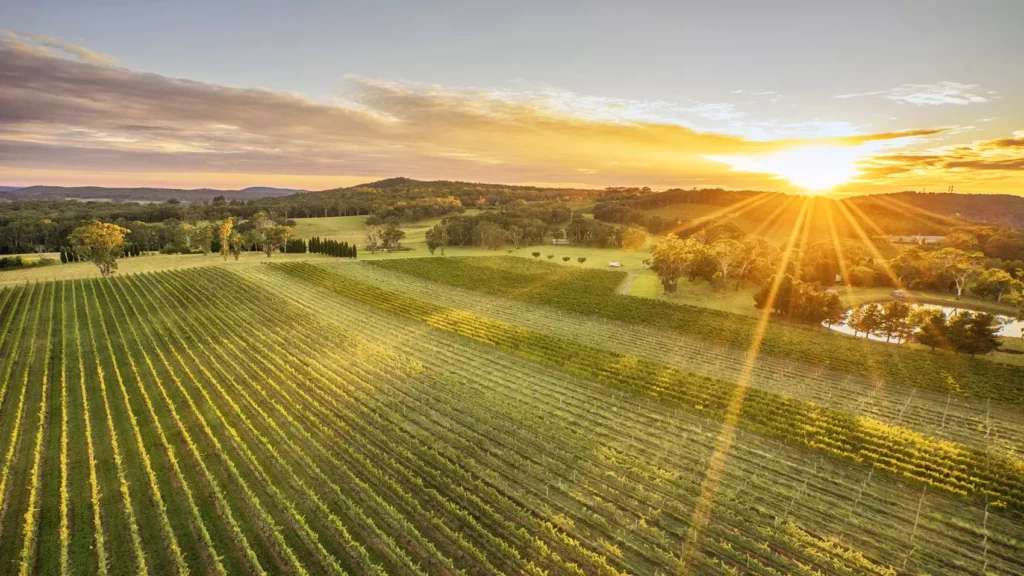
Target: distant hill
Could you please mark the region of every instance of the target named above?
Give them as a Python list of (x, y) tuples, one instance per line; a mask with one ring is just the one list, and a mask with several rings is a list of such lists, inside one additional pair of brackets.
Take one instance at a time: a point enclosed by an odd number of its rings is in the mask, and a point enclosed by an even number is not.
[(20, 187), (4, 186), (0, 186), (0, 193), (9, 192), (15, 191), (20, 189)]
[(605, 192), (597, 189), (555, 188), (455, 181), (423, 181), (402, 177), (397, 177), (354, 186), (265, 199), (262, 204), (300, 216), (335, 216), (367, 214), (399, 202), (412, 202), (433, 199), (456, 198), (463, 206), (472, 207), (482, 198), (489, 205), (520, 199), (530, 201), (565, 199), (578, 200), (595, 199)]
[(1000, 194), (970, 194), (901, 192), (893, 194), (879, 195), (879, 197), (907, 204), (934, 214), (956, 217), (988, 224), (995, 224), (1024, 229), (1024, 197)]
[(266, 187), (251, 187), (240, 190), (145, 188), (79, 187), (43, 186), (31, 186), (23, 188), (0, 188), (0, 199), (11, 200), (58, 200), (63, 199), (96, 200), (118, 202), (132, 201), (143, 202), (163, 202), (173, 199), (185, 202), (198, 201), (209, 201), (218, 196), (223, 196), (228, 200), (255, 200), (268, 197), (285, 196), (305, 192), (304, 190)]

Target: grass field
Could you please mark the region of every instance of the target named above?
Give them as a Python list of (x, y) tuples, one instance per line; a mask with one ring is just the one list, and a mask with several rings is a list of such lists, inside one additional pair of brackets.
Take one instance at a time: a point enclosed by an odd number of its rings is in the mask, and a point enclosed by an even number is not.
[(706, 473), (724, 437), (721, 405), (732, 393), (729, 351), (638, 324), (614, 323), (494, 295), (466, 292), (364, 264), (280, 259), (270, 266), (248, 262), (92, 279), (21, 284), (0, 290), (0, 573), (23, 573), (554, 574), (760, 573), (767, 574), (1019, 573), (1024, 570), (1023, 463), (1012, 452), (1024, 436), (1020, 408), (991, 402), (983, 415), (979, 403), (889, 387), (865, 398), (855, 378), (832, 390), (811, 368), (768, 362), (758, 369), (714, 491), (708, 492)]

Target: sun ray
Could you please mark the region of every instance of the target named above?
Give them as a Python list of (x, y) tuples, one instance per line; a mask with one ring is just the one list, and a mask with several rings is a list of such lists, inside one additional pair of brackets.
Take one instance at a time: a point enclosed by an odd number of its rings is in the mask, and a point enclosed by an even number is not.
[(879, 228), (861, 211), (854, 206), (847, 206), (846, 201), (838, 201), (837, 205), (845, 218), (865, 245), (869, 252), (878, 264), (882, 267), (883, 271), (890, 279), (895, 287), (899, 289), (905, 288), (899, 278), (892, 269), (887, 260), (881, 253), (865, 232), (863, 228), (851, 212), (852, 209), (858, 212), (863, 219), (876, 229)]
[(795, 246), (796, 260), (794, 264), (794, 273), (793, 275), (795, 279), (801, 279), (802, 265), (803, 260), (807, 252), (811, 226), (815, 215), (819, 210), (818, 197), (810, 197), (805, 202), (805, 206), (809, 206), (804, 222), (799, 243)]
[(834, 219), (833, 206), (833, 202), (827, 203), (825, 212), (831, 239), (836, 252), (837, 262), (840, 270), (841, 280), (847, 289), (851, 288), (850, 277), (848, 267), (842, 247), (842, 242), (838, 234)]
[(736, 427), (769, 321), (776, 298), (795, 243), (806, 220), (807, 204), (806, 199), (797, 218), (797, 224), (789, 237), (770, 287), (766, 305), (760, 315), (735, 388), (725, 411), (723, 423), (715, 444), (701, 488), (701, 492), (694, 509), (689, 530), (683, 545), (679, 574), (688, 574), (702, 545), (705, 530), (711, 518), (711, 512), (736, 434)]
[(899, 210), (902, 217), (909, 217), (926, 226), (933, 225), (925, 218), (930, 218), (936, 220), (943, 225), (952, 226), (959, 226), (965, 224), (953, 217), (936, 213), (884, 195), (879, 195), (871, 198), (877, 202), (895, 210)]
[(780, 215), (794, 203), (797, 199), (796, 197), (789, 197), (783, 202), (770, 214), (751, 232), (751, 235), (756, 236), (763, 236), (767, 228), (771, 225), (775, 224)]
[(748, 210), (765, 203), (770, 200), (774, 193), (768, 192), (763, 192), (741, 201), (722, 208), (704, 216), (699, 217), (679, 226), (673, 228), (665, 235), (672, 235), (689, 230), (707, 222), (717, 220), (726, 216), (733, 217), (739, 216)]

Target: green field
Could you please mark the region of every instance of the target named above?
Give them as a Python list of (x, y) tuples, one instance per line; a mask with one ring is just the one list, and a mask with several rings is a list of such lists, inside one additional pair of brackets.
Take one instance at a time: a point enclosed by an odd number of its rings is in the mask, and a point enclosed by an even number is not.
[[(810, 358), (765, 353), (752, 362), (748, 387), (737, 387), (746, 363), (745, 348), (693, 329), (595, 308), (600, 298), (646, 302), (614, 295), (625, 274), (511, 258), (388, 260), (371, 264), (275, 255), (269, 266), (257, 259), (198, 267), (184, 257), (172, 271), (127, 270), (114, 277), (11, 284), (0, 292), (0, 573), (565, 574), (749, 573), (766, 574), (1020, 573), (1024, 568), (1024, 412), (1010, 382), (982, 381), (963, 391), (938, 391), (889, 371), (888, 378), (824, 367)], [(735, 428), (724, 423), (728, 403), (743, 397)], [(480, 291), (456, 286), (472, 275)]]

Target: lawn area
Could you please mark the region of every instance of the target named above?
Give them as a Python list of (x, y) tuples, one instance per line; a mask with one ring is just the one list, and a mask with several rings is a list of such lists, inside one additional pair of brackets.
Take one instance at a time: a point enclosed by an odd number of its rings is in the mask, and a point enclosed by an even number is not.
[(336, 217), (304, 218), (295, 220), (294, 237), (304, 239), (308, 239), (312, 237), (317, 237), (352, 243), (360, 243), (365, 239), (364, 226), (367, 216), (342, 216)]

